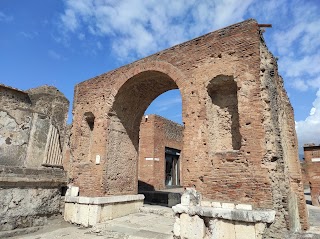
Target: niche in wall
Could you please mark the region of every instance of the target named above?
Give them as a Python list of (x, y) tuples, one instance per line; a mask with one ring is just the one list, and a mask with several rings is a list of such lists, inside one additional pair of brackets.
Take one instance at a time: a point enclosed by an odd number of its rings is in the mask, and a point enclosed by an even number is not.
[(207, 113), (209, 122), (208, 126), (209, 134), (209, 143), (210, 149), (214, 152), (222, 151), (239, 150), (241, 146), (241, 135), (239, 129), (240, 128), (239, 123), (238, 102), (237, 93), (237, 84), (235, 81), (233, 76), (219, 75), (210, 81), (207, 87), (207, 91), (209, 96), (209, 104), (207, 108)]

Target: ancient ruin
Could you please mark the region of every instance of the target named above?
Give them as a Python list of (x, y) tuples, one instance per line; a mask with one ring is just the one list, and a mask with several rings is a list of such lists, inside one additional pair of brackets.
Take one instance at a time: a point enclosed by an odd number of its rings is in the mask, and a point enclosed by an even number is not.
[[(295, 231), (309, 228), (298, 156), (296, 135), (294, 125), (293, 111), (284, 88), (282, 78), (278, 75), (277, 62), (266, 46), (258, 23), (254, 20), (247, 20), (178, 45), (76, 85), (73, 108), (73, 126), (71, 130), (70, 150), (71, 160), (69, 173), (73, 186), (79, 187), (79, 195), (66, 197), (66, 212), (67, 218), (81, 217), (85, 225), (109, 219), (119, 215), (118, 211), (132, 213), (143, 200), (138, 194), (139, 127), (143, 114), (149, 105), (157, 96), (171, 89), (179, 89), (182, 97), (184, 130), (182, 147), (183, 161), (181, 168), (182, 185), (191, 188), (183, 203), (175, 208), (177, 216), (175, 233), (177, 237), (187, 237), (189, 232), (183, 232), (186, 224), (191, 228), (200, 226), (201, 233), (223, 233), (227, 230), (236, 231), (241, 227), (252, 231), (259, 227), (257, 238), (262, 235), (267, 238), (282, 238), (288, 230)], [(201, 195), (202, 199), (188, 200), (193, 196)], [(111, 214), (101, 210), (110, 206)]]
[[(277, 60), (268, 50), (263, 38), (261, 27), (255, 20), (251, 19), (230, 26), (178, 45), (76, 85), (74, 97), (72, 126), (66, 127), (66, 121), (69, 102), (55, 87), (44, 86), (24, 91), (0, 85), (0, 196), (0, 237), (9, 235), (10, 231), (31, 231), (46, 223), (47, 217), (62, 212), (66, 221), (88, 227), (141, 210), (145, 195), (138, 194), (138, 190), (157, 190), (170, 187), (182, 186), (186, 188), (179, 204), (173, 207), (175, 222), (172, 227), (175, 238), (222, 238), (225, 234), (232, 238), (284, 238), (288, 231), (295, 232), (309, 228), (305, 201), (292, 108), (277, 70)], [(155, 115), (143, 116), (146, 109), (157, 96), (171, 89), (179, 89), (182, 97), (182, 127)], [(318, 157), (310, 147), (305, 147), (306, 158), (310, 158), (310, 164), (316, 164)], [(319, 193), (318, 182), (309, 174), (315, 204)], [(63, 189), (68, 186), (63, 207)]]
[(0, 237), (6, 237), (6, 233), (13, 230), (18, 231), (32, 231), (45, 224), (48, 216), (54, 215), (59, 213), (63, 204), (61, 200), (61, 188), (67, 184), (66, 174), (62, 169), (62, 161), (64, 136), (69, 102), (62, 93), (58, 91), (55, 87), (45, 86), (23, 91), (2, 85), (0, 85), (0, 191)]
[(320, 173), (320, 145), (310, 144), (305, 144), (304, 147), (305, 170), (306, 172), (306, 180), (308, 181), (310, 188), (311, 195), (312, 205), (316, 206), (320, 206), (320, 177), (319, 179)]

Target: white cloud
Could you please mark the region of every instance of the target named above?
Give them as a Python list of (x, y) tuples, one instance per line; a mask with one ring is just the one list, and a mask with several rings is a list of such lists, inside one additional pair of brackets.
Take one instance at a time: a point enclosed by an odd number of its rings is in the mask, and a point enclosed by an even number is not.
[(57, 51), (51, 50), (49, 50), (48, 53), (49, 57), (51, 57), (53, 59), (57, 60), (64, 59), (64, 57), (56, 52)]
[(169, 110), (170, 109), (179, 106), (181, 107), (182, 101), (180, 95), (178, 96), (173, 98), (169, 98), (161, 100), (162, 101), (155, 101), (154, 104), (155, 112), (158, 113)]
[(298, 56), (294, 57), (285, 57), (281, 58), (279, 62), (285, 67), (282, 68), (286, 71), (286, 75), (290, 77), (297, 77), (302, 75), (307, 74), (312, 76), (319, 75), (320, 71), (320, 66), (319, 68), (320, 62), (320, 55), (316, 53), (317, 54), (313, 54), (303, 55), (303, 56), (300, 60)]
[(63, 24), (64, 24), (67, 29), (73, 32), (79, 27), (78, 19), (77, 18), (75, 12), (69, 9), (67, 9), (64, 14), (64, 15), (61, 16), (61, 20)]
[(39, 35), (38, 32), (33, 31), (35, 32), (29, 32), (21, 31), (19, 34), (24, 37), (28, 39), (33, 39), (37, 36)]
[(281, 17), (282, 21), (277, 24), (278, 30), (272, 35), (272, 42), (274, 45), (277, 53), (280, 57), (279, 64), (279, 68), (284, 75), (284, 78), (291, 79), (291, 86), (296, 89), (302, 91), (306, 91), (311, 88), (318, 88), (320, 83), (319, 79), (320, 69), (320, 22), (319, 18), (320, 6), (314, 2), (308, 1), (293, 0), (286, 3), (287, 14)]
[(320, 84), (320, 76), (316, 77), (312, 77), (304, 75), (305, 79), (295, 78), (294, 77), (290, 84), (292, 87), (299, 91), (305, 92), (309, 90), (310, 89), (315, 89), (319, 88)]
[(310, 116), (314, 115), (316, 112), (316, 108), (314, 107), (312, 108), (311, 108), (310, 112)]
[(13, 21), (13, 17), (5, 14), (6, 13), (4, 13), (0, 11), (0, 22), (9, 22)]
[(99, 40), (96, 44), (96, 45), (99, 50), (103, 49), (103, 46), (101, 42)]
[(254, 16), (260, 20), (264, 21), (266, 21), (261, 23), (270, 23), (274, 24), (279, 20), (279, 16), (283, 16), (287, 15), (288, 11), (288, 2), (285, 0), (268, 0), (266, 1), (260, 0), (258, 1), (254, 1), (252, 5), (250, 6), (248, 10), (250, 15)]
[(302, 147), (303, 145), (307, 143), (312, 143), (319, 144), (320, 142), (320, 87), (316, 95), (316, 98), (313, 103), (313, 107), (311, 108), (309, 116), (304, 120), (303, 120), (296, 122), (296, 129), (298, 137), (299, 145), (299, 149), (301, 153)]
[(80, 40), (84, 40), (86, 37), (84, 33), (79, 33), (78, 36), (79, 41)]
[(304, 80), (298, 79), (294, 79), (291, 84), (292, 87), (300, 91), (306, 91), (310, 88), (309, 87)]
[(152, 0), (148, 1), (140, 0), (125, 0), (113, 1), (91, 0), (68, 0), (65, 2), (66, 8), (64, 12), (61, 16), (61, 22), (66, 32), (75, 32), (80, 29), (84, 29), (90, 34), (104, 37), (113, 38), (111, 42), (113, 51), (122, 59), (129, 59), (137, 57), (142, 57), (172, 45), (177, 44), (200, 35), (209, 31), (243, 20), (247, 9), (253, 0), (246, 0), (242, 1), (234, 0), (215, 1), (209, 0), (198, 2), (194, 0), (186, 0), (174, 1), (166, 0), (160, 1)]

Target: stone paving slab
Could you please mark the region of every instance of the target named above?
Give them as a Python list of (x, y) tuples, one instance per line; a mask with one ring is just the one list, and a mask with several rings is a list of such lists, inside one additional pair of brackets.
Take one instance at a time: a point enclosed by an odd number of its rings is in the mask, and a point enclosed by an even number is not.
[(132, 214), (125, 217), (119, 218), (103, 223), (96, 225), (93, 229), (93, 231), (97, 231), (103, 235), (109, 231), (118, 231), (124, 233), (129, 236), (130, 239), (133, 238), (172, 238), (172, 231), (174, 222), (174, 218), (168, 218), (161, 215), (145, 213), (135, 213), (137, 214)]
[(83, 228), (66, 222), (61, 218), (52, 219), (47, 226), (37, 232), (26, 235), (11, 237), (13, 239), (86, 239), (105, 238), (114, 239), (173, 239), (172, 232), (174, 221), (172, 217), (170, 218), (160, 215), (152, 213), (143, 213), (141, 212), (114, 219), (107, 222), (98, 224), (92, 228)]

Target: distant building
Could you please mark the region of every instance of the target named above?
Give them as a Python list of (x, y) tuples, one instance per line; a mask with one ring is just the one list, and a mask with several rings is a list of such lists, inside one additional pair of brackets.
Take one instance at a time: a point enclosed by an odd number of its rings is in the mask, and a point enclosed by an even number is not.
[(305, 144), (304, 147), (304, 155), (306, 167), (307, 177), (309, 181), (310, 185), (312, 204), (312, 205), (316, 206), (320, 206), (320, 145), (310, 144)]
[(159, 190), (182, 185), (181, 184), (181, 171), (182, 157), (181, 153), (183, 140), (183, 126), (179, 124), (157, 115), (147, 115), (142, 118), (140, 129), (139, 154), (138, 172), (139, 186), (139, 190)]

